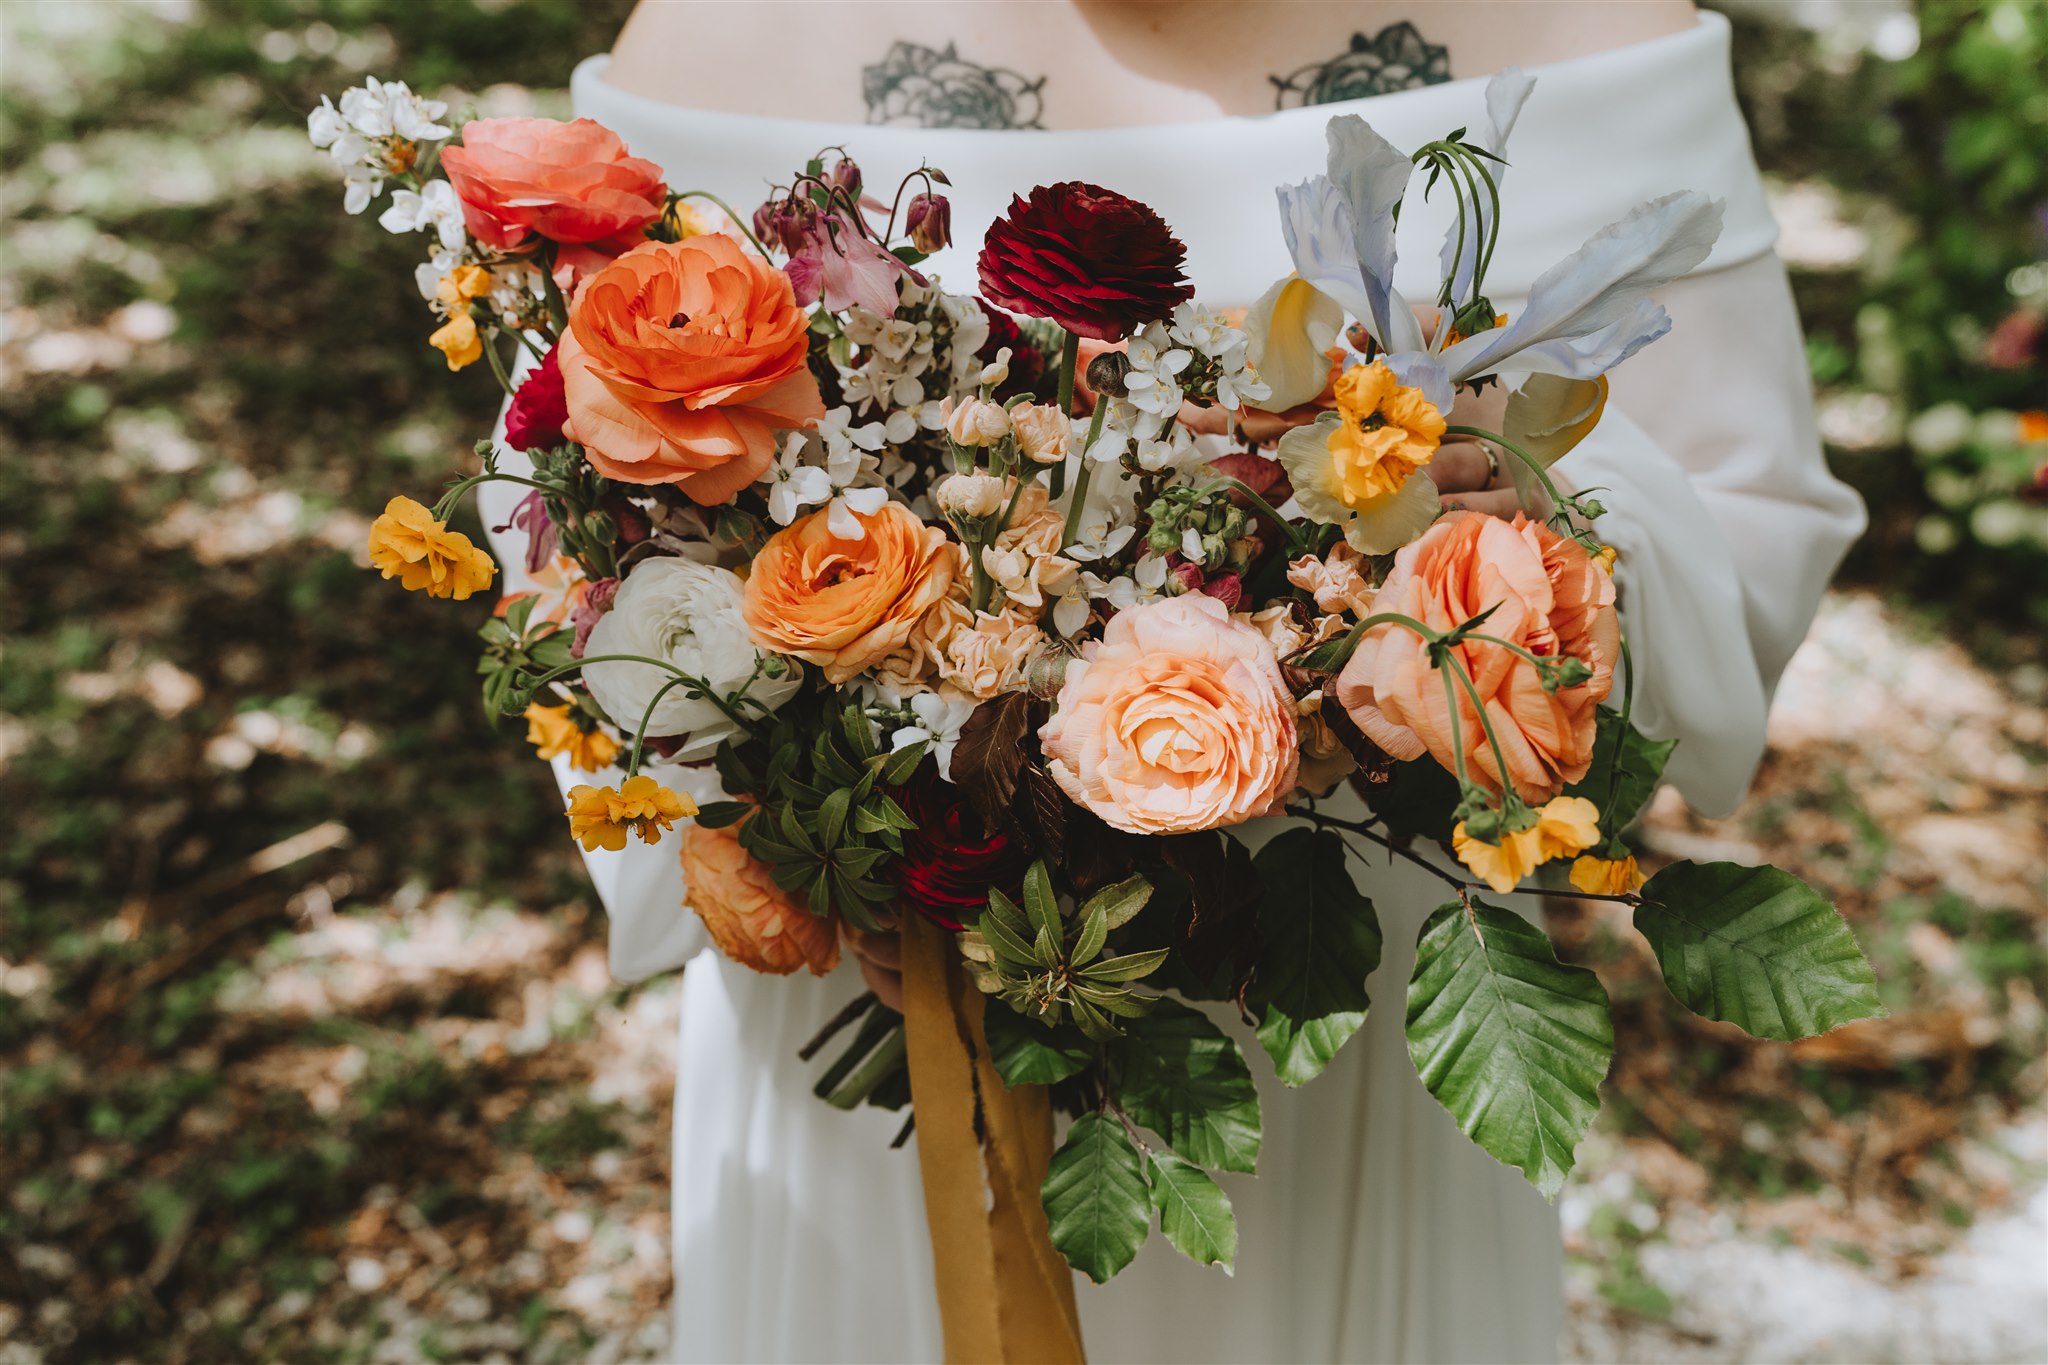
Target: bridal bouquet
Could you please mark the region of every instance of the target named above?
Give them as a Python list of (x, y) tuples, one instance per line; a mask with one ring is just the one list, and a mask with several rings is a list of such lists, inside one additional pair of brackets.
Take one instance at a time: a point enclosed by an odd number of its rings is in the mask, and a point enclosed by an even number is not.
[[(483, 631), (482, 688), (491, 714), (525, 718), (530, 743), (590, 776), (568, 794), (569, 830), (589, 850), (659, 842), (683, 863), (689, 906), (732, 960), (764, 973), (825, 972), (899, 933), (906, 947), (905, 1013), (864, 994), (830, 1029), (851, 1040), (817, 1085), (832, 1104), (915, 1104), (923, 1147), (930, 1104), (993, 1105), (1006, 1086), (1037, 1087), (1072, 1118), (1042, 1180), (1043, 1236), (1096, 1281), (1129, 1263), (1153, 1225), (1196, 1261), (1232, 1265), (1237, 1234), (1216, 1172), (1253, 1172), (1262, 1136), (1252, 1065), (1225, 1021), (1242, 1019), (1287, 1087), (1312, 1082), (1365, 1020), (1382, 931), (1349, 861), (1403, 858), (1443, 884), (1404, 997), (1408, 1047), (1421, 1079), (1477, 1143), (1554, 1196), (1596, 1111), (1613, 1037), (1602, 986), (1497, 898), (1546, 893), (1625, 902), (1683, 1004), (1763, 1038), (1794, 1039), (1880, 1012), (1870, 968), (1830, 904), (1774, 867), (1677, 863), (1645, 881), (1623, 839), (1673, 749), (1630, 724), (1631, 666), (1594, 490), (1565, 490), (1547, 471), (1600, 421), (1608, 371), (1670, 326), (1650, 292), (1703, 260), (1718, 230), (1719, 205), (1685, 192), (1644, 204), (1545, 273), (1513, 311), (1487, 298), (1508, 136), (1531, 82), (1503, 74), (1471, 129), (1401, 152), (1354, 115), (1330, 120), (1328, 174), (1278, 190), (1279, 226), (1295, 267), (1243, 316), (1203, 307), (1174, 233), (1147, 205), (1087, 182), (1026, 186), (985, 232), (971, 293), (920, 268), (952, 239), (947, 176), (931, 166), (879, 188), (847, 154), (821, 154), (745, 211), (681, 188), (591, 120), (479, 119), (452, 133), (442, 105), (376, 80), (311, 114), (311, 136), (345, 172), (348, 210), (428, 240), (417, 278), (449, 369), (487, 362), (509, 394), (504, 435), (432, 505), (395, 496), (370, 531), (369, 561), (408, 588), (458, 600), (490, 587), (498, 566), (447, 521), (464, 492), (488, 479), (520, 485), (521, 580)], [(939, 944), (968, 1060), (1003, 1083), (940, 1093), (918, 1075), (916, 942)], [(1496, 451), (1528, 511), (1509, 519), (1443, 508), (1429, 465), (1446, 441)], [(1411, 302), (1394, 289), (1396, 214), (1425, 193), (1456, 201), (1435, 295)]]

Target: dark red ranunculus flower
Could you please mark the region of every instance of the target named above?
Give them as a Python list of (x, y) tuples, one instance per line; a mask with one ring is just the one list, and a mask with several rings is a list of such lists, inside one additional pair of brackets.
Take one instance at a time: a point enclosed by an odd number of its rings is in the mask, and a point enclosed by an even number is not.
[(563, 442), (563, 426), (567, 419), (565, 390), (555, 351), (551, 349), (538, 365), (527, 375), (513, 395), (505, 420), (506, 443), (517, 450), (552, 449)]
[(904, 834), (904, 854), (890, 863), (903, 904), (944, 928), (957, 931), (986, 905), (991, 885), (1015, 897), (1019, 892), (1026, 860), (1024, 848), (1000, 833), (989, 833), (957, 787), (940, 779), (927, 764), (909, 785), (893, 793), (918, 828)]
[(1014, 312), (1050, 319), (1073, 333), (1107, 342), (1119, 341), (1149, 322), (1163, 320), (1195, 291), (1183, 273), (1185, 248), (1155, 211), (1140, 202), (1085, 182), (1071, 181), (1032, 189), (1029, 198), (1014, 197), (1007, 217), (998, 218), (987, 230), (979, 260), (981, 291), (990, 301)]

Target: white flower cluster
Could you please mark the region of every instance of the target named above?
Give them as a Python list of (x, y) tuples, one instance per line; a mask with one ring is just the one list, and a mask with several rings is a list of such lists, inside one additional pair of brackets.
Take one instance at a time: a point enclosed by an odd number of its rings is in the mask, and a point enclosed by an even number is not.
[(882, 422), (889, 444), (902, 445), (923, 432), (936, 432), (943, 424), (942, 400), (971, 391), (982, 373), (975, 354), (988, 339), (988, 322), (975, 299), (904, 280), (896, 316), (885, 318), (859, 306), (851, 309), (844, 326), (845, 337), (859, 352), (853, 363), (837, 363), (842, 392), (855, 413), (875, 415)]
[(1246, 401), (1256, 402), (1271, 396), (1271, 388), (1260, 379), (1248, 360), (1249, 337), (1243, 330), (1229, 325), (1221, 316), (1195, 303), (1185, 302), (1175, 308), (1167, 336), (1201, 360), (1205, 387), (1213, 386), (1216, 399), (1224, 408), (1235, 411)]
[(432, 228), (443, 251), (460, 251), (466, 242), (466, 231), (461, 204), (452, 184), (441, 178), (426, 183), (420, 191), (400, 189), (393, 192), (391, 202), (377, 221), (386, 230), (397, 236)]
[(1271, 392), (1248, 363), (1246, 334), (1207, 309), (1185, 302), (1176, 308), (1169, 323), (1152, 322), (1131, 338), (1124, 353), (1129, 364), (1123, 397), (1110, 400), (1101, 436), (1088, 452), (1088, 458), (1100, 464), (1122, 463), (1127, 455), (1137, 468), (1151, 474), (1177, 470), (1213, 457), (1175, 418), (1188, 396), (1212, 397), (1227, 410), (1237, 410), (1245, 402), (1267, 398)]
[[(529, 261), (498, 260), (483, 262), (492, 274), (492, 288), (488, 298), (492, 309), (502, 326), (510, 328), (530, 326), (545, 309), (543, 279), (538, 267)], [(436, 248), (428, 261), (415, 266), (415, 283), (423, 299), (438, 305), (440, 283), (456, 266), (471, 263), (471, 253), (462, 248), (452, 249), (445, 247)]]
[(349, 214), (362, 214), (381, 192), (385, 178), (409, 169), (416, 156), (416, 143), (447, 138), (453, 130), (437, 121), (447, 114), (446, 103), (415, 96), (404, 82), (382, 82), (371, 76), (364, 85), (344, 92), (338, 109), (326, 96), (307, 116), (308, 136), (315, 147), (325, 150), (343, 173), (346, 185), (344, 207)]
[(890, 494), (875, 472), (885, 437), (884, 424), (875, 422), (852, 427), (852, 408), (843, 405), (828, 412), (813, 428), (791, 433), (767, 478), (769, 515), (779, 526), (791, 525), (806, 507), (824, 504), (828, 511), (827, 527), (835, 537), (845, 540), (862, 540), (866, 532), (860, 518), (878, 513)]

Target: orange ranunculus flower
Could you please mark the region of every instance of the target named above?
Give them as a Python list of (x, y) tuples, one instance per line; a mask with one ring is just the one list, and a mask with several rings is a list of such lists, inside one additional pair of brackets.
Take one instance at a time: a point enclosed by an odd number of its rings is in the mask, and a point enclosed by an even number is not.
[(647, 774), (629, 777), (617, 788), (582, 785), (571, 788), (566, 813), (573, 835), (588, 852), (601, 847), (615, 852), (624, 849), (628, 832), (637, 832), (644, 843), (655, 844), (675, 822), (696, 815), (698, 807), (692, 798), (672, 792)]
[(450, 531), (426, 506), (406, 496), (393, 497), (372, 525), (367, 547), (371, 564), (382, 571), (383, 578), (399, 577), (406, 590), (424, 590), (429, 596), (461, 600), (488, 587), (496, 571), (490, 556), (461, 533)]
[(1071, 799), (1118, 829), (1144, 834), (1182, 833), (1233, 825), (1277, 811), (1295, 788), (1298, 774), (1298, 740), (1293, 700), (1269, 640), (1253, 625), (1234, 620), (1220, 600), (1191, 593), (1124, 609), (1110, 620), (1099, 649), (1067, 670), (1053, 717), (1038, 732), (1051, 775)]
[(841, 685), (904, 644), (922, 616), (946, 595), (957, 575), (959, 558), (942, 528), (927, 525), (904, 504), (889, 501), (871, 516), (860, 516), (864, 538), (844, 541), (831, 533), (826, 510), (809, 514), (771, 537), (756, 556), (745, 589), (744, 616), (756, 641), (771, 651), (790, 654), (819, 666), (829, 682)]
[(589, 118), (563, 122), (542, 118), (500, 118), (470, 121), (462, 129), (462, 144), (446, 147), (441, 164), (463, 205), (465, 223), (471, 235), (488, 248), (505, 252), (522, 246), (530, 233), (569, 246), (597, 245), (615, 252), (628, 249), (640, 239), (643, 228), (661, 216), (666, 193), (659, 165), (630, 155), (618, 135)]
[[(1578, 797), (1556, 797), (1535, 813), (1535, 822), (1525, 829), (1503, 834), (1498, 844), (1489, 843), (1469, 835), (1465, 821), (1459, 821), (1453, 832), (1453, 849), (1460, 861), (1498, 893), (1505, 894), (1513, 890), (1525, 876), (1543, 863), (1577, 854), (1599, 842), (1598, 809), (1590, 800)], [(1572, 879), (1577, 886), (1578, 871), (1575, 863)]]
[(720, 504), (762, 476), (774, 460), (778, 431), (810, 425), (825, 412), (816, 381), (807, 365), (807, 315), (796, 306), (788, 277), (721, 234), (709, 234), (674, 243), (649, 242), (620, 257), (585, 283), (557, 351), (568, 413), (565, 433), (583, 445), (589, 462), (606, 477), (637, 484), (673, 483), (700, 505)]
[(567, 754), (574, 769), (595, 773), (612, 765), (620, 750), (618, 742), (601, 729), (583, 727), (573, 718), (570, 706), (547, 706), (535, 702), (528, 705), (523, 714), (528, 723), (527, 741), (535, 746), (539, 759), (548, 760)]
[[(1527, 803), (1540, 804), (1586, 774), (1592, 758), (1597, 704), (1610, 693), (1620, 638), (1613, 583), (1578, 543), (1520, 515), (1512, 523), (1473, 512), (1447, 514), (1400, 554), (1374, 601), (1374, 610), (1406, 614), (1437, 630), (1448, 630), (1494, 607), (1479, 631), (1519, 645), (1537, 655), (1577, 657), (1593, 672), (1588, 682), (1546, 693), (1534, 664), (1500, 645), (1470, 640), (1456, 648), (1491, 719), (1514, 788)], [(1471, 778), (1497, 790), (1504, 779), (1470, 698), (1460, 686), (1455, 746), (1443, 679), (1431, 668), (1426, 643), (1409, 629), (1389, 624), (1367, 631), (1338, 680), (1337, 698), (1366, 736), (1397, 759), (1414, 759), (1427, 752), (1455, 771), (1460, 747)]]
[(687, 906), (700, 916), (718, 949), (736, 962), (761, 972), (783, 976), (805, 967), (818, 977), (830, 973), (839, 961), (839, 942), (832, 920), (812, 914), (804, 902), (776, 884), (769, 868), (749, 855), (739, 843), (736, 827), (712, 829), (693, 824), (684, 830), (680, 855)]

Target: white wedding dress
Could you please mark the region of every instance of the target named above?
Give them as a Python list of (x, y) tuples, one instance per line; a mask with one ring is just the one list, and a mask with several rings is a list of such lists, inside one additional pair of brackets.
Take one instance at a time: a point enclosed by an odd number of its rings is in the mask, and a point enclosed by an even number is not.
[[(1761, 185), (1730, 87), (1727, 24), (1709, 15), (1688, 33), (1541, 69), (1514, 136), (1491, 296), (1511, 312), (1535, 276), (1641, 200), (1684, 188), (1726, 199), (1726, 227), (1710, 260), (1664, 293), (1674, 331), (1617, 370), (1605, 421), (1558, 469), (1579, 488), (1606, 487), (1599, 535), (1619, 548), (1622, 611), (1642, 674), (1634, 714), (1649, 734), (1683, 738), (1669, 776), (1696, 808), (1720, 814), (1739, 801), (1762, 751), (1767, 700), (1842, 552), (1863, 526), (1859, 501), (1826, 471), (1816, 435), (1802, 345)], [(1365, 879), (1386, 935), (1368, 1023), (1322, 1076), (1298, 1092), (1283, 1092), (1247, 1030), (1238, 1030), (1260, 1079), (1266, 1137), (1257, 1178), (1225, 1177), (1242, 1232), (1235, 1279), (1185, 1261), (1157, 1236), (1108, 1287), (1078, 1286), (1087, 1349), (1095, 1361), (1516, 1361), (1552, 1358), (1561, 1321), (1560, 1234), (1554, 1211), (1514, 1172), (1474, 1147), (1422, 1087), (1404, 1050), (1404, 991), (1420, 923), (1442, 899), (1440, 886), (1410, 867), (1388, 867)], [(674, 841), (590, 856), (592, 878), (611, 915), (610, 963), (623, 980), (685, 967), (673, 1169), (676, 1359), (714, 1361), (936, 1360), (941, 1342), (915, 1153), (887, 1148), (900, 1115), (832, 1110), (813, 1097), (797, 1048), (862, 986), (849, 963), (829, 979), (762, 977), (719, 958), (687, 910)], [(1480, 119), (1483, 83), (1472, 80), (1260, 117), (1100, 131), (939, 131), (809, 123), (676, 108), (607, 86), (601, 56), (575, 71), (574, 104), (666, 168), (673, 188), (709, 188), (744, 213), (822, 147), (844, 146), (878, 186), (927, 161), (949, 174), (958, 245), (932, 263), (945, 286), (972, 291), (979, 233), (1015, 193), (1052, 180), (1089, 179), (1152, 204), (1188, 245), (1188, 270), (1206, 304), (1246, 304), (1289, 269), (1272, 190), (1323, 170), (1327, 118), (1353, 111), (1405, 148)], [(1401, 221), (1402, 260), (1419, 274), (1434, 269), (1447, 206), (1411, 202)], [(486, 525), (503, 522), (522, 489), (486, 486)], [(509, 590), (519, 588), (520, 534), (498, 539)], [(1408, 279), (1411, 298), (1433, 293), (1432, 279)]]

